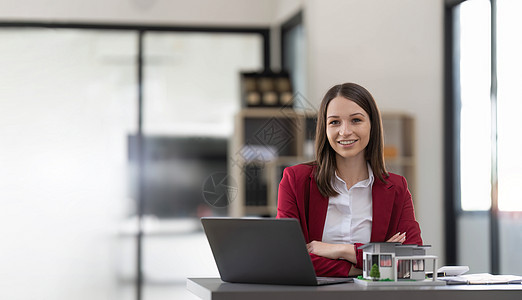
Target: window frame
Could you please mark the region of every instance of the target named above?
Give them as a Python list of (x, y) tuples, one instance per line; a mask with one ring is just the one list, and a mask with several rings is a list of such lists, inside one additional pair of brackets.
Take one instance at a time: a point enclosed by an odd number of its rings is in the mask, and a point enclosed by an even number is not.
[(464, 211), (461, 206), (460, 189), (460, 118), (459, 114), (460, 108), (460, 90), (459, 47), (458, 32), (459, 26), (457, 8), (460, 4), (469, 0), (445, 0), (444, 15), (444, 93), (445, 97), (444, 104), (444, 133), (445, 137), (444, 146), (444, 156), (445, 160), (444, 173), (444, 183), (445, 189), (444, 193), (445, 231), (445, 248), (446, 264), (451, 265), (457, 265), (458, 244), (457, 223), (458, 217), (462, 215), (488, 215), (490, 223), (490, 268), (492, 274), (498, 274), (500, 267), (499, 224), (498, 207), (498, 191), (495, 183), (498, 182), (496, 126), (497, 66), (496, 57), (496, 0), (489, 0), (491, 7), (491, 67), (491, 84), (490, 99), (492, 107), (492, 118), (491, 122), (492, 138), (491, 177), (492, 186), (491, 197), (491, 209), (484, 211)]

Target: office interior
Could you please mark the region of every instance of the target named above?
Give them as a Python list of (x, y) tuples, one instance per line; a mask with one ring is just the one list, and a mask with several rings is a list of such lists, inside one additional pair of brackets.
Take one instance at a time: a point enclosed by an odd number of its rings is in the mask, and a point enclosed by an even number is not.
[[(209, 204), (205, 182), (227, 172), (239, 153), (230, 149), (236, 131), (235, 118), (243, 108), (240, 75), (245, 72), (288, 72), (299, 108), (316, 108), (325, 90), (341, 82), (357, 82), (371, 91), (383, 113), (408, 115), (415, 121), (411, 136), (415, 153), (413, 176), (415, 211), (424, 242), (432, 246), (429, 252), (440, 257), (440, 265), (468, 265), (472, 273), (522, 274), (522, 261), (518, 258), (522, 244), (522, 226), (520, 192), (520, 117), (521, 42), (516, 30), (522, 25), (517, 15), (522, 9), (519, 1), (509, 0), (348, 0), (196, 0), (30, 1), (19, 2), (5, 1), (0, 2), (0, 140), (0, 205), (3, 240), (0, 250), (1, 299), (197, 299), (185, 289), (186, 277), (219, 277), (218, 272), (198, 218), (202, 216), (230, 216), (229, 205)], [(147, 160), (140, 160), (144, 144), (151, 150)]]

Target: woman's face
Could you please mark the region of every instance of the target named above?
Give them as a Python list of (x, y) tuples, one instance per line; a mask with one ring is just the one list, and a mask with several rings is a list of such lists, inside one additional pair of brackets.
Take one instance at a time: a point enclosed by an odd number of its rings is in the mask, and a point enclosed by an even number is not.
[(326, 117), (326, 133), (330, 144), (338, 156), (346, 159), (351, 158), (355, 158), (365, 160), (365, 149), (369, 142), (371, 126), (370, 119), (367, 112), (354, 102), (338, 95), (337, 97), (330, 101), (327, 108)]

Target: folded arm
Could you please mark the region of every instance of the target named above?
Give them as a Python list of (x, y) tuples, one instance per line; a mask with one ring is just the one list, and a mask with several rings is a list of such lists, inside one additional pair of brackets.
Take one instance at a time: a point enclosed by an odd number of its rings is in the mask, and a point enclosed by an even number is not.
[[(357, 262), (362, 260), (362, 252), (360, 249), (361, 254), (361, 258), (358, 260), (356, 246), (352, 244), (334, 244), (326, 243), (318, 241), (313, 241), (307, 244), (307, 251), (313, 255), (321, 257), (332, 260), (342, 260), (347, 261), (351, 263), (348, 275), (357, 275), (361, 274), (361, 270), (362, 264), (357, 264)], [(402, 233), (397, 233), (393, 236), (386, 242), (392, 242), (401, 243), (405, 241), (406, 237), (406, 232)]]

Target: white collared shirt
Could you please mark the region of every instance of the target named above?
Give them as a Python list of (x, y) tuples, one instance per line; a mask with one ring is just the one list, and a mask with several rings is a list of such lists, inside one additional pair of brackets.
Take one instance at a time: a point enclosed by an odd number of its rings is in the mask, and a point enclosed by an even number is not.
[(334, 189), (340, 193), (337, 196), (329, 197), (329, 202), (323, 234), (322, 241), (328, 243), (341, 244), (347, 243), (351, 244), (358, 243), (366, 243), (370, 242), (372, 222), (372, 188), (374, 180), (373, 171), (367, 162), (369, 178), (361, 181), (354, 185), (348, 190), (345, 182), (336, 173), (333, 182)]

